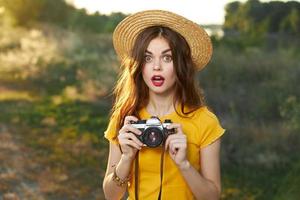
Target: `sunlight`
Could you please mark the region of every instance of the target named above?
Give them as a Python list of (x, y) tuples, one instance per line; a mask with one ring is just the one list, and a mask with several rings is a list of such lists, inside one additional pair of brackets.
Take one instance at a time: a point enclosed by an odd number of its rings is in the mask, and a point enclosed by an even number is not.
[[(102, 14), (109, 14), (112, 12), (122, 12), (126, 14), (133, 13), (139, 11), (151, 9), (157, 9), (168, 10), (179, 14), (197, 23), (205, 25), (210, 24), (223, 24), (225, 15), (224, 8), (226, 4), (235, 1), (233, 0), (212, 0), (208, 1), (190, 0), (163, 0), (165, 1), (158, 0), (154, 0), (150, 1), (146, 0), (132, 0), (128, 1), (120, 0), (114, 0), (110, 1), (102, 0), (68, 0), (68, 2), (73, 3), (78, 8), (85, 8), (89, 13), (93, 13), (98, 11)], [(260, 0), (263, 2), (266, 2), (270, 0)], [(244, 2), (247, 0), (240, 0), (240, 2)]]
[(184, 16), (200, 24), (219, 24), (223, 23), (224, 19), (224, 5), (228, 2), (225, 0), (220, 0), (202, 1), (190, 0), (186, 1), (180, 0), (168, 0), (160, 1), (156, 0), (152, 1), (136, 0), (131, 0), (129, 4), (128, 1), (117, 0), (109, 2), (102, 0), (95, 1), (93, 0), (74, 0), (74, 5), (79, 8), (85, 8), (89, 13), (93, 13), (98, 11), (102, 14), (109, 14), (112, 12), (122, 12), (127, 14), (143, 10), (154, 9), (159, 9), (172, 11), (179, 14)]
[(0, 7), (0, 14), (4, 13), (5, 9), (4, 7)]

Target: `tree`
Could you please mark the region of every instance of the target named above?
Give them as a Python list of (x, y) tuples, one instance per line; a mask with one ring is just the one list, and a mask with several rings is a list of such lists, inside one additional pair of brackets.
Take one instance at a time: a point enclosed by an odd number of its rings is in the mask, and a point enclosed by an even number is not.
[(287, 17), (286, 16), (282, 22), (281, 21), (280, 28), (281, 32), (287, 32), (293, 34), (300, 34), (300, 13), (298, 9), (293, 8), (289, 15)]
[(110, 15), (102, 15), (98, 12), (89, 15), (85, 9), (77, 9), (71, 5), (67, 4), (65, 0), (0, 0), (0, 7), (5, 7), (5, 16), (9, 18), (13, 25), (30, 27), (35, 25), (37, 23), (47, 23), (56, 25), (60, 26), (64, 28), (75, 30), (80, 30), (99, 33), (100, 32), (112, 32), (118, 23), (126, 16), (122, 13), (113, 13)]
[(112, 32), (120, 21), (126, 17), (126, 15), (123, 15), (125, 14), (118, 12), (114, 12), (116, 13), (112, 13), (109, 17), (109, 20), (107, 20), (107, 23), (105, 27), (105, 31), (108, 32)]
[(45, 3), (45, 0), (0, 0), (0, 6), (3, 6), (5, 9), (5, 14), (7, 18), (8, 16), (13, 25), (18, 25), (27, 26), (37, 19), (42, 12), (42, 9)]
[(236, 1), (235, 2), (229, 3), (225, 6), (225, 21), (223, 26), (224, 30), (237, 29), (238, 29), (238, 27), (237, 25), (239, 20), (238, 13), (238, 9), (240, 8), (241, 4), (240, 2)]
[(263, 37), (268, 34), (272, 34), (282, 32), (291, 33), (296, 35), (300, 33), (300, 2), (283, 2), (277, 1), (265, 3), (262, 3), (258, 0), (249, 0), (244, 3), (234, 2), (227, 4), (225, 10), (226, 12), (224, 25), (225, 33), (237, 31), (241, 34), (245, 34), (249, 36), (258, 37)]

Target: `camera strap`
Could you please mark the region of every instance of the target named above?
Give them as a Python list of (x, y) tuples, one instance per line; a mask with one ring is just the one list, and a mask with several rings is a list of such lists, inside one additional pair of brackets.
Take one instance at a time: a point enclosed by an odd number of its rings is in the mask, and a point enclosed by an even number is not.
[[(160, 165), (160, 188), (158, 198), (158, 200), (161, 200), (162, 182), (163, 178), (163, 172), (164, 160), (165, 146), (163, 142), (162, 149)], [(138, 151), (136, 156), (135, 163), (135, 200), (138, 200), (138, 179), (139, 163), (139, 151)]]
[(135, 162), (135, 200), (138, 200), (138, 179), (139, 163), (139, 151), (137, 151)]

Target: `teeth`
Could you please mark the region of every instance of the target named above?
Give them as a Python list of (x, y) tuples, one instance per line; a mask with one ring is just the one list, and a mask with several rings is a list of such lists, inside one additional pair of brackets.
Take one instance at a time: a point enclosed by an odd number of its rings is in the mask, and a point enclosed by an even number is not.
[(153, 80), (164, 80), (162, 79), (164, 78), (155, 76), (154, 78), (153, 76)]

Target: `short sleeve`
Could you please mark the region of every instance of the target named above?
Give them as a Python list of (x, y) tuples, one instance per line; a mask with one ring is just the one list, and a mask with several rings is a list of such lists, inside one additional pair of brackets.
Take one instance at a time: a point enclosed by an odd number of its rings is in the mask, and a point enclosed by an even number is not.
[(225, 131), (225, 129), (223, 129), (216, 115), (207, 109), (205, 111), (205, 115), (202, 119), (202, 123), (201, 121), (202, 127), (202, 134), (200, 146), (202, 148), (207, 146), (215, 141), (223, 135)]
[(118, 144), (117, 135), (117, 119), (114, 117), (110, 119), (108, 126), (105, 132), (104, 133), (104, 137), (110, 141), (111, 142), (115, 144)]

